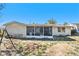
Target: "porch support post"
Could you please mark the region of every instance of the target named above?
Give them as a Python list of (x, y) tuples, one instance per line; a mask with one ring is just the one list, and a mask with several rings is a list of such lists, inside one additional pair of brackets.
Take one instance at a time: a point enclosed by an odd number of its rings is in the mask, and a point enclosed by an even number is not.
[(53, 35), (53, 25), (52, 27), (52, 37)]
[(27, 35), (27, 25), (26, 27), (26, 37)]
[(43, 27), (43, 37), (44, 35), (44, 25)]
[(34, 37), (35, 35), (35, 24), (34, 26)]
[(54, 33), (54, 26), (52, 26), (52, 36), (54, 41), (54, 35), (53, 37)]

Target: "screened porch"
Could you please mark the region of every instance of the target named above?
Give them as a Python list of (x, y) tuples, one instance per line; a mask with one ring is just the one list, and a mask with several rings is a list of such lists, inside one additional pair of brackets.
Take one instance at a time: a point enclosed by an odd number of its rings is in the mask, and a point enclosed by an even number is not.
[(27, 26), (26, 29), (26, 36), (29, 37), (36, 37), (40, 38), (45, 37), (51, 37), (52, 39), (52, 26), (45, 26), (47, 27), (43, 26)]

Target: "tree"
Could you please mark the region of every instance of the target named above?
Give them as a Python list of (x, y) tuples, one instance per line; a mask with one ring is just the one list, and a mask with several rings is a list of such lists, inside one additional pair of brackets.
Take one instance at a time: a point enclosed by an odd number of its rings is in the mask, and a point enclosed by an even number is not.
[(56, 20), (54, 20), (53, 18), (48, 20), (48, 24), (56, 24), (57, 23)]
[(36, 24), (34, 21), (32, 24)]
[(64, 21), (64, 25), (67, 25), (69, 23), (65, 22)]

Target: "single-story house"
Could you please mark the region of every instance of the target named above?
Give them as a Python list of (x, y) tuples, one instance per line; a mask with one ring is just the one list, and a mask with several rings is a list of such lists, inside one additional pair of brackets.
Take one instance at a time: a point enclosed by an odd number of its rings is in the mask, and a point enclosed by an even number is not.
[(77, 33), (79, 36), (79, 23), (75, 23)]
[(19, 37), (28, 38), (53, 38), (54, 34), (56, 36), (62, 35), (63, 36), (67, 35), (71, 35), (71, 30), (72, 26), (70, 25), (63, 25), (49, 24), (27, 24), (16, 22), (11, 22), (3, 25), (7, 26), (6, 27), (7, 32), (8, 30), (9, 35), (13, 35), (13, 36), (17, 37), (21, 38)]
[(75, 24), (75, 28), (79, 34), (79, 23), (73, 23), (74, 26)]

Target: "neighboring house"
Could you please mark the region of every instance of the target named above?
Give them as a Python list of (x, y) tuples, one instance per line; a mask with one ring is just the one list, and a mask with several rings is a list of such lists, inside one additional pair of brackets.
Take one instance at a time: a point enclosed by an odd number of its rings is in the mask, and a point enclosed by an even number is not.
[(14, 36), (17, 37), (22, 38), (20, 37), (27, 38), (53, 38), (53, 35), (57, 36), (62, 35), (63, 36), (67, 35), (71, 35), (71, 30), (72, 26), (70, 25), (58, 25), (54, 24), (56, 25), (52, 24), (27, 24), (16, 22), (12, 22), (8, 23), (3, 25), (5, 25), (7, 30), (9, 34)]
[(73, 25), (77, 26), (75, 27), (78, 33), (79, 33), (79, 23), (73, 23)]
[(79, 24), (76, 24), (77, 28), (77, 32), (79, 33)]

